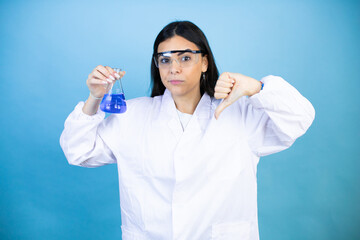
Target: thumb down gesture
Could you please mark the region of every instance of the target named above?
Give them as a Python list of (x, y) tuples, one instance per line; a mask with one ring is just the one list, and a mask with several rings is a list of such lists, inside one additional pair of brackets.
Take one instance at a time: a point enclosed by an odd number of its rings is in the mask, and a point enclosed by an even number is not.
[(223, 72), (220, 76), (216, 83), (214, 97), (217, 99), (224, 99), (218, 106), (215, 111), (215, 118), (218, 119), (222, 111), (243, 96), (251, 96), (257, 93), (261, 90), (261, 82), (253, 78), (243, 75), (239, 73), (235, 73)]

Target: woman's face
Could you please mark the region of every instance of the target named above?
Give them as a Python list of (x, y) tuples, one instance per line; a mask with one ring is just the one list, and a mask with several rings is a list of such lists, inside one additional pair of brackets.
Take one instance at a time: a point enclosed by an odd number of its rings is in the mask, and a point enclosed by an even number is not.
[[(206, 72), (208, 65), (207, 56), (202, 57), (201, 54), (198, 54), (199, 61), (196, 64), (182, 68), (177, 61), (173, 61), (168, 68), (159, 68), (159, 71), (162, 82), (166, 88), (170, 91), (173, 97), (199, 98), (200, 94), (200, 80), (202, 72)], [(158, 49), (158, 53), (163, 52), (178, 50), (200, 50), (195, 44), (180, 36), (175, 35), (175, 36), (164, 41), (159, 44)], [(177, 55), (175, 52), (173, 55)]]

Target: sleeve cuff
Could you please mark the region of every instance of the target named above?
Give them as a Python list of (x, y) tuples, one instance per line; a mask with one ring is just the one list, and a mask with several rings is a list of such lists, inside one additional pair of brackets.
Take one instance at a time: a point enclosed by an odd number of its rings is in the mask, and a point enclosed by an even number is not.
[(97, 112), (93, 115), (88, 115), (83, 112), (82, 109), (85, 103), (82, 101), (76, 105), (74, 109), (73, 114), (74, 119), (79, 120), (98, 120), (100, 121), (104, 119), (105, 117), (105, 113), (98, 108)]
[(265, 77), (263, 77), (260, 81), (262, 84), (263, 82), (262, 90), (258, 93), (254, 94), (253, 96), (249, 97), (249, 99), (252, 105), (256, 108), (263, 108), (264, 104), (263, 100), (264, 96), (268, 95), (267, 93), (271, 92), (271, 91), (280, 89), (284, 87), (284, 82), (287, 84), (282, 78), (278, 76), (269, 75)]

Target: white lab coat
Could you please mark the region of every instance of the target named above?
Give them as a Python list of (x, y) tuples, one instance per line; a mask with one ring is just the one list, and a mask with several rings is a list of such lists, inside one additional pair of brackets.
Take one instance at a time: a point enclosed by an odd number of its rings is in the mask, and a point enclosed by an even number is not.
[(261, 92), (250, 97), (243, 97), (223, 111), (218, 120), (214, 119), (214, 111), (221, 101), (204, 94), (185, 130), (181, 126), (174, 102), (168, 89), (162, 96), (137, 98), (127, 101), (128, 109), (125, 114), (113, 114), (104, 120), (104, 113), (100, 111), (94, 116), (85, 115), (82, 111), (83, 102), (79, 103), (68, 117), (60, 140), (61, 146), (70, 164), (86, 167), (95, 167), (111, 163), (117, 163), (119, 180), (122, 232), (124, 240), (143, 240), (147, 239), (164, 240), (176, 239), (191, 240), (207, 240), (211, 239), (224, 240), (259, 240), (257, 212), (257, 185), (256, 174), (259, 157), (284, 150), (292, 145), (296, 138), (304, 134), (313, 121), (315, 112), (310, 102), (306, 99), (294, 88), (280, 77), (268, 76), (263, 78), (264, 88)]

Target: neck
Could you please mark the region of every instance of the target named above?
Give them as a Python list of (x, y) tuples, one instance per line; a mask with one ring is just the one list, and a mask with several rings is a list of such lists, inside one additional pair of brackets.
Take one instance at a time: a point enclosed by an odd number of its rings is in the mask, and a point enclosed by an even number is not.
[(173, 97), (176, 107), (180, 112), (189, 114), (193, 114), (201, 98), (200, 92), (194, 96), (173, 96)]

